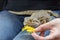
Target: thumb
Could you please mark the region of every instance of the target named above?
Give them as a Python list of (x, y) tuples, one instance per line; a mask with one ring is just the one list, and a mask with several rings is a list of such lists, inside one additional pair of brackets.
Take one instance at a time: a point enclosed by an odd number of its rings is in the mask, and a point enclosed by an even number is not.
[(54, 25), (55, 23), (55, 21), (53, 20), (49, 22), (41, 25), (34, 30), (37, 32), (39, 32), (51, 29)]

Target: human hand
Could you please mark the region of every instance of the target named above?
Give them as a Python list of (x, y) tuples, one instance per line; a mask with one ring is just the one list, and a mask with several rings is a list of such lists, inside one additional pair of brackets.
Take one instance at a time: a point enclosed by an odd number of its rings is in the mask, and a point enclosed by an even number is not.
[[(57, 18), (49, 22), (42, 25), (41, 25), (34, 30), (37, 32), (41, 32), (40, 36), (35, 33), (36, 32), (32, 33), (32, 37), (33, 36), (35, 40), (60, 40), (60, 18)], [(44, 37), (44, 31), (47, 31), (45, 30), (50, 30), (50, 34), (48, 36)]]

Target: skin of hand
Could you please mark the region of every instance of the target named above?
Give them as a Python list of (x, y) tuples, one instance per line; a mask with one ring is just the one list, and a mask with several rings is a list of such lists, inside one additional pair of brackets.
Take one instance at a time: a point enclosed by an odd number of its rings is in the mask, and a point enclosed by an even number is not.
[[(36, 31), (32, 33), (32, 37), (33, 36), (35, 40), (60, 40), (60, 18), (57, 18), (47, 23), (41, 25), (34, 30)], [(44, 37), (44, 31), (46, 30), (50, 30), (50, 34), (48, 36)], [(40, 36), (35, 33), (37, 32), (41, 32)]]

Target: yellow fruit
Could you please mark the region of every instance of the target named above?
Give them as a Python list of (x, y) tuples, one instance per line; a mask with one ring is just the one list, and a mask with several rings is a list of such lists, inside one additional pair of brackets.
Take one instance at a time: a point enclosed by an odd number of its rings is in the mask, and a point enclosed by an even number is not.
[(23, 29), (22, 27), (22, 31), (26, 30), (28, 33), (31, 33), (35, 31), (35, 28), (32, 27), (28, 25), (26, 25), (26, 27), (25, 25)]

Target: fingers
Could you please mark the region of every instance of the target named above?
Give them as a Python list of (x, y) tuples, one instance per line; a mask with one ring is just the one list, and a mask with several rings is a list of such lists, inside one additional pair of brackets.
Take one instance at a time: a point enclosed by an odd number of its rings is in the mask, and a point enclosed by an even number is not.
[(54, 28), (52, 29), (54, 30), (50, 30), (50, 34), (49, 35), (44, 37), (44, 33), (42, 32), (40, 36), (35, 33), (32, 33), (32, 36), (37, 40), (54, 40), (58, 34), (57, 30), (58, 32), (58, 30)]
[(35, 40), (54, 40), (55, 36), (54, 34), (50, 34), (50, 35), (45, 37), (37, 35), (36, 33), (32, 33), (32, 37), (33, 36)]
[(45, 38), (41, 36), (40, 36), (35, 33), (32, 33), (32, 37), (33, 36), (35, 40), (43, 40)]

